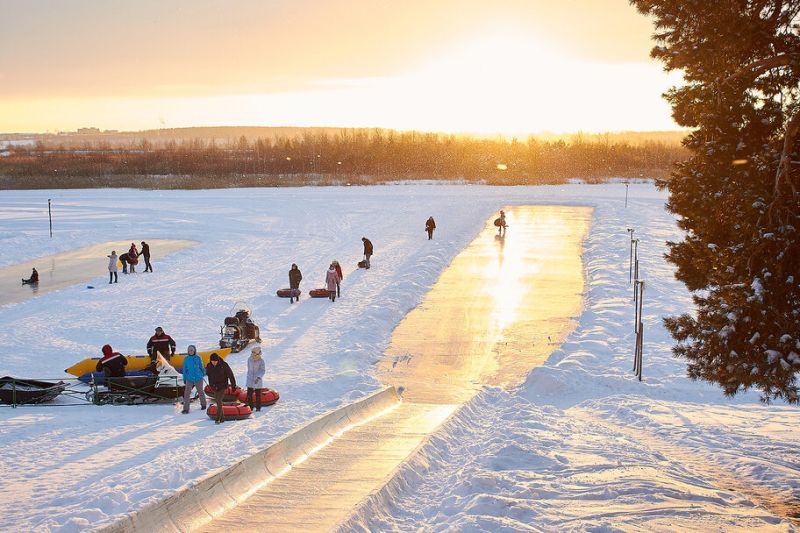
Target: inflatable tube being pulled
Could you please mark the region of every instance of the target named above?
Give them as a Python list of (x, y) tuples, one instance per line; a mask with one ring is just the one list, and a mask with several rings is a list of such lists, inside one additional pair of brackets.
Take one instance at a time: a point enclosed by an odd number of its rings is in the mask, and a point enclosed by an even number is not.
[[(280, 396), (278, 392), (272, 389), (266, 388), (261, 388), (261, 406), (267, 406), (271, 405), (275, 403), (279, 400)], [(239, 388), (238, 400), (243, 403), (247, 403), (247, 391)], [(255, 402), (255, 397), (253, 401)]]
[(358, 262), (358, 267), (361, 268), (369, 268), (367, 265), (366, 260), (362, 260)]
[[(292, 292), (293, 290), (289, 288), (282, 288), (284, 289), (279, 289), (277, 292), (277, 296), (284, 298), (288, 298), (292, 296)], [(298, 289), (294, 289), (294, 296), (296, 297), (300, 295), (301, 291)]]
[(329, 297), (330, 292), (326, 289), (321, 289), (323, 288), (319, 289), (314, 289), (310, 291), (309, 292), (309, 296), (313, 298), (325, 298)]
[[(242, 390), (239, 386), (234, 389), (229, 387), (225, 390), (223, 398), (223, 402), (233, 402), (238, 401), (239, 395)], [(205, 385), (204, 390), (205, 394), (213, 401), (214, 395), (214, 389), (209, 385)]]
[[(250, 417), (252, 413), (250, 406), (237, 402), (235, 403), (224, 403), (222, 407), (223, 411), (223, 415), (226, 420), (232, 419), (233, 420), (242, 420)], [(206, 411), (208, 416), (213, 419), (215, 419), (217, 415), (217, 410), (218, 406), (215, 404), (211, 404)]]

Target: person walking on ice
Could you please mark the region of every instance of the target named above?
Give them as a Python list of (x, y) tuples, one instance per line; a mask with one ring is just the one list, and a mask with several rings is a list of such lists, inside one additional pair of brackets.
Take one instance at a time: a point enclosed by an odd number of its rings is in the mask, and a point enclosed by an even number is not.
[(326, 274), (326, 287), (329, 293), (329, 298), (332, 302), (335, 301), (337, 293), (337, 288), (339, 277), (335, 267), (333, 264), (331, 264)]
[(370, 259), (373, 254), (373, 245), (371, 241), (365, 237), (362, 237), (363, 247), (364, 245), (365, 268), (368, 269), (370, 268)]
[(145, 272), (153, 272), (152, 266), (150, 262), (150, 249), (149, 245), (145, 241), (141, 241), (141, 250), (140, 254), (143, 258), (145, 263)]
[(498, 235), (504, 235), (507, 227), (505, 212), (501, 209), (499, 218), (495, 220), (494, 224), (498, 227)]
[(189, 345), (187, 348), (187, 354), (184, 358), (182, 372), (185, 385), (183, 401), (183, 407), (182, 414), (188, 414), (190, 411), (190, 405), (192, 389), (196, 388), (201, 405), (201, 409), (205, 410), (207, 405), (207, 400), (203, 388), (203, 379), (206, 374), (201, 358), (197, 354), (195, 345)]
[(431, 215), (427, 220), (425, 226), (426, 231), (428, 235), (428, 240), (432, 240), (432, 237), (435, 227), (436, 229), (436, 225), (433, 217)]
[(118, 277), (118, 263), (119, 259), (116, 253), (116, 251), (112, 251), (110, 255), (108, 256), (109, 260), (108, 264), (109, 278), (109, 284), (113, 283), (117, 283)]
[(301, 272), (296, 264), (292, 264), (291, 268), (289, 272), (290, 296), (290, 304), (293, 303), (295, 298), (299, 301), (299, 294), (300, 296), (299, 286), (302, 279), (302, 275)]
[(232, 390), (236, 388), (236, 383), (234, 375), (229, 365), (216, 353), (212, 353), (206, 369), (209, 385), (213, 391), (217, 412), (215, 423), (219, 424), (224, 422), (224, 400), (225, 392), (229, 385)]
[(247, 391), (246, 402), (252, 410), (254, 404), (253, 401), (253, 394), (255, 394), (255, 410), (260, 412), (262, 399), (263, 377), (265, 373), (265, 363), (262, 357), (262, 347), (256, 346), (251, 349), (251, 355), (247, 361), (247, 374), (246, 383)]

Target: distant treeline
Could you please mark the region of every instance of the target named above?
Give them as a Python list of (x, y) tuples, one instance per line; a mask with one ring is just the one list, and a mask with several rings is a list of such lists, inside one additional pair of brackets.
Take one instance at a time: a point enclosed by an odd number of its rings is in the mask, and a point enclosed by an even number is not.
[(563, 140), (545, 141), (532, 137), (525, 140), (490, 139), (431, 133), (399, 132), (384, 130), (352, 129), (334, 133), (312, 131), (293, 137), (248, 139), (245, 135), (234, 141), (223, 142), (199, 139), (154, 143), (146, 139), (129, 143), (87, 142), (78, 147), (40, 141), (32, 146), (8, 146), (0, 159), (0, 188), (58, 188), (122, 186), (162, 188), (211, 188), (218, 187), (380, 183), (389, 181), (426, 179), (457, 180), (501, 185), (555, 183), (571, 178), (599, 181), (610, 177), (647, 178), (666, 178), (674, 162), (686, 158), (685, 149), (678, 144), (652, 141), (636, 144), (595, 136), (590, 138), (572, 137), (567, 143)]

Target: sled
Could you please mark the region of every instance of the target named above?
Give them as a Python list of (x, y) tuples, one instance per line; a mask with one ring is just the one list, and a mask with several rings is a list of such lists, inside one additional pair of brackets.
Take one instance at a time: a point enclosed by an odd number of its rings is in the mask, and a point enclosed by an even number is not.
[(284, 298), (294, 297), (298, 297), (302, 292), (298, 289), (283, 288), (277, 291), (277, 296)]
[[(251, 408), (247, 405), (239, 402), (233, 403), (223, 403), (222, 408), (223, 415), (225, 420), (240, 420), (248, 418), (251, 416), (252, 412)], [(206, 412), (210, 419), (216, 419), (218, 406), (215, 404), (211, 404), (208, 408)]]
[(326, 289), (319, 288), (321, 289), (314, 289), (310, 291), (309, 292), (309, 296), (313, 298), (326, 298), (330, 296), (330, 292)]
[[(261, 388), (261, 406), (267, 406), (271, 405), (275, 403), (279, 400), (280, 396), (278, 392), (272, 389), (266, 388)], [(238, 396), (238, 400), (243, 403), (246, 403), (247, 399), (247, 391), (244, 389), (239, 389)], [(255, 391), (253, 397), (253, 402), (257, 401), (255, 400)]]
[[(223, 398), (223, 402), (233, 402), (238, 400), (243, 389), (237, 386), (236, 388), (227, 387), (225, 390)], [(214, 389), (210, 385), (206, 385), (204, 388), (205, 395), (206, 393), (212, 402), (214, 401)]]
[(362, 260), (358, 262), (358, 267), (361, 268), (368, 269), (367, 263), (366, 260)]
[(66, 389), (67, 384), (61, 381), (57, 383), (27, 379), (14, 378), (9, 376), (0, 378), (0, 402), (11, 405), (28, 404), (36, 404), (51, 401), (54, 399)]
[[(80, 378), (86, 374), (90, 374), (96, 371), (96, 365), (100, 357), (83, 359), (64, 371)], [(145, 370), (152, 362), (150, 355), (126, 355), (127, 362), (126, 371)], [(196, 353), (201, 357), (204, 365), (207, 365), (210, 360), (210, 355), (215, 353), (224, 359), (231, 353), (230, 348), (222, 348), (213, 350)], [(170, 358), (170, 364), (178, 370), (182, 370), (183, 360), (186, 354), (176, 354)]]

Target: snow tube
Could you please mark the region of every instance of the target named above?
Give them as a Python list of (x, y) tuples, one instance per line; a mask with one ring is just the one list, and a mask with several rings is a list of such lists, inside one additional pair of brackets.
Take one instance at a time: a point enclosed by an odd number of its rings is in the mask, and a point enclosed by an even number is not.
[[(272, 389), (266, 388), (261, 388), (261, 406), (268, 406), (273, 404), (277, 402), (280, 397), (278, 392)], [(238, 400), (244, 403), (247, 401), (247, 391), (243, 389), (239, 389)], [(253, 400), (255, 403), (255, 398)]]
[[(223, 415), (226, 420), (240, 420), (248, 418), (252, 415), (252, 409), (248, 406), (239, 402), (234, 403), (224, 403), (222, 407), (223, 411)], [(216, 419), (218, 406), (215, 404), (211, 404), (206, 411), (208, 416), (213, 419)]]
[(328, 290), (323, 288), (319, 288), (321, 289), (314, 289), (310, 291), (309, 292), (309, 296), (313, 298), (325, 298), (329, 297), (330, 294)]
[(361, 268), (368, 268), (367, 265), (366, 260), (362, 260), (358, 262), (358, 267)]
[[(279, 289), (277, 292), (277, 296), (284, 298), (288, 298), (288, 297), (292, 296), (292, 289), (286, 288), (282, 288), (284, 289)], [(301, 291), (298, 289), (294, 289), (294, 296), (296, 297), (300, 295)]]
[(503, 222), (501, 218), (498, 218), (494, 220), (494, 226), (499, 227), (503, 226)]
[[(233, 389), (229, 387), (224, 391), (223, 402), (236, 401), (239, 397), (239, 393), (241, 392), (241, 388), (237, 387)], [(205, 394), (209, 396), (212, 400), (214, 396), (214, 391), (210, 385), (205, 385), (204, 390)]]

